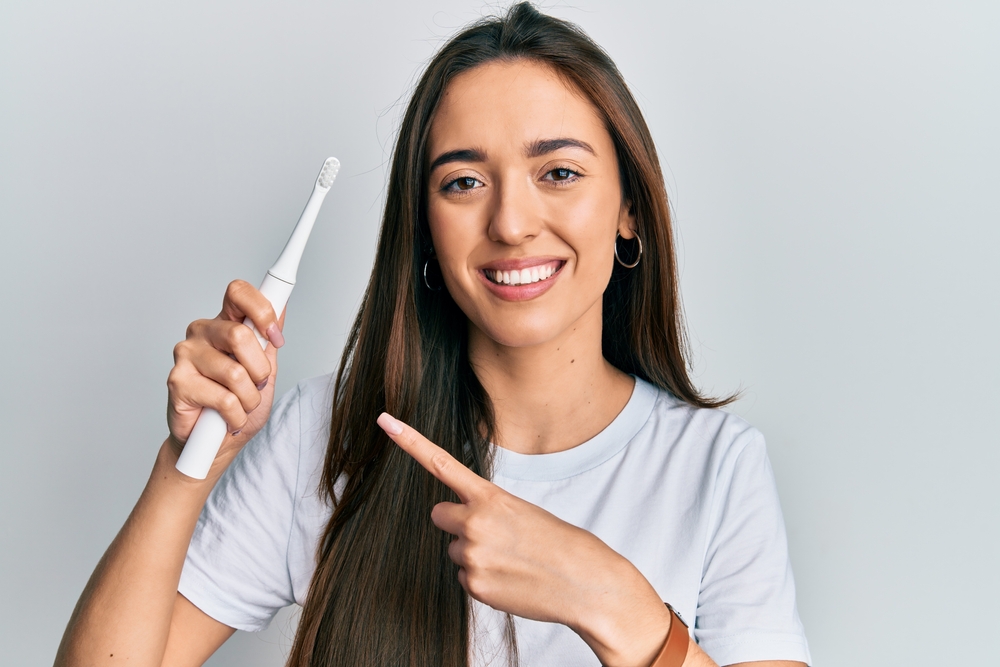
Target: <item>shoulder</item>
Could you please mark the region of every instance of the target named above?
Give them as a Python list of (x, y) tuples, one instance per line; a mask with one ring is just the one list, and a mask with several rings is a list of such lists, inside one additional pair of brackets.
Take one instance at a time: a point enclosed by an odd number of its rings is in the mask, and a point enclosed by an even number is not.
[(653, 395), (652, 406), (648, 419), (637, 437), (660, 450), (685, 459), (699, 459), (717, 469), (738, 458), (747, 447), (764, 449), (764, 438), (760, 431), (741, 417), (723, 409), (692, 406), (676, 397), (668, 391), (637, 378), (635, 391), (643, 391)]

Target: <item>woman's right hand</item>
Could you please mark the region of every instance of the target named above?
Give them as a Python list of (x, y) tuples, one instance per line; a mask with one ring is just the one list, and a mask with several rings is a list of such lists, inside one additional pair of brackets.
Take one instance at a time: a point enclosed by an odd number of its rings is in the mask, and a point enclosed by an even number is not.
[[(242, 447), (267, 421), (273, 400), (277, 362), (277, 348), (284, 344), (282, 332), (284, 313), (278, 319), (269, 301), (252, 284), (236, 279), (228, 285), (220, 314), (213, 319), (196, 320), (188, 326), (185, 339), (174, 347), (174, 365), (167, 378), (168, 394), (167, 418), (171, 445), (178, 457), (204, 406), (214, 408), (225, 419), (230, 431), (221, 446), (215, 462), (227, 465)], [(242, 323), (247, 316), (271, 343), (263, 350), (251, 329)]]
[[(276, 348), (283, 344), (282, 319), (277, 319), (270, 303), (255, 287), (243, 281), (233, 281), (227, 288), (221, 313), (215, 319), (194, 321), (187, 329), (186, 339), (174, 347), (175, 364), (168, 377), (168, 423), (171, 434), (160, 449), (150, 478), (131, 514), (97, 566), (70, 619), (55, 659), (56, 667), (72, 667), (127, 663), (136, 665), (202, 664), (234, 631), (206, 614), (178, 593), (178, 584), (192, 533), (213, 483), (245, 443), (266, 423), (273, 399), (277, 361)], [(227, 435), (208, 475), (209, 484), (194, 481), (175, 469), (176, 461), (204, 406), (218, 410), (236, 435)], [(270, 342), (264, 351), (250, 328), (241, 323), (247, 315)]]

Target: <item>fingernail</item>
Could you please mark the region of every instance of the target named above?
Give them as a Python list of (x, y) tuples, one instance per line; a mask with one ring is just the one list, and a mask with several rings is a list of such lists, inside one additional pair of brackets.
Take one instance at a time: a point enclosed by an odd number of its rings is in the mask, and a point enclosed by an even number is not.
[(269, 379), (265, 378), (262, 382), (256, 385), (256, 389), (259, 391), (263, 390), (267, 385)]
[(285, 344), (284, 338), (282, 333), (276, 324), (271, 324), (266, 331), (267, 336), (270, 342), (277, 348), (281, 347)]
[(403, 424), (387, 413), (384, 412), (378, 417), (377, 422), (382, 429), (389, 435), (400, 435), (403, 431)]
[(232, 437), (233, 436), (236, 436), (240, 434), (242, 429), (238, 429), (231, 432)]

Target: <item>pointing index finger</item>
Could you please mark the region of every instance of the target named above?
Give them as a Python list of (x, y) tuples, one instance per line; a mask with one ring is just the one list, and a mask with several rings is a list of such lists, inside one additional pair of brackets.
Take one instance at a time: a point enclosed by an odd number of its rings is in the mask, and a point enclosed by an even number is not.
[(426, 438), (416, 430), (386, 413), (382, 413), (376, 421), (391, 439), (428, 471), (457, 494), (463, 503), (467, 503), (475, 497), (486, 481), (461, 463), (446, 451)]

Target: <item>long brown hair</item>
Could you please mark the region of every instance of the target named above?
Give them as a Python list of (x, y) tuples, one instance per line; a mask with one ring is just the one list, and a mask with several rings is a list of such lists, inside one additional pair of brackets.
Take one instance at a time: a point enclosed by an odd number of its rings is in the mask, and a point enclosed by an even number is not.
[(433, 526), (428, 515), (435, 504), (457, 498), (389, 440), (374, 421), (385, 410), (409, 423), (480, 475), (490, 475), (490, 445), (495, 428), (491, 402), (467, 360), (467, 320), (446, 291), (426, 289), (421, 270), (433, 251), (426, 216), (426, 141), (440, 96), (454, 76), (491, 61), (526, 59), (549, 65), (578, 87), (603, 116), (617, 153), (624, 199), (630, 202), (644, 250), (638, 266), (630, 271), (616, 265), (603, 299), (603, 352), (613, 365), (657, 385), (694, 406), (715, 407), (727, 401), (702, 397), (688, 376), (669, 209), (656, 150), (641, 112), (611, 58), (575, 25), (541, 14), (528, 3), (519, 3), (502, 15), (475, 23), (448, 41), (427, 66), (405, 111), (391, 164), (386, 204), (373, 270), (336, 376), (330, 438), (320, 489), (335, 507), (319, 545), (317, 566), (288, 663), (292, 667), (404, 665), (408, 667), (459, 667), (467, 664), (469, 648), (469, 602), (446, 551), (451, 537)]

